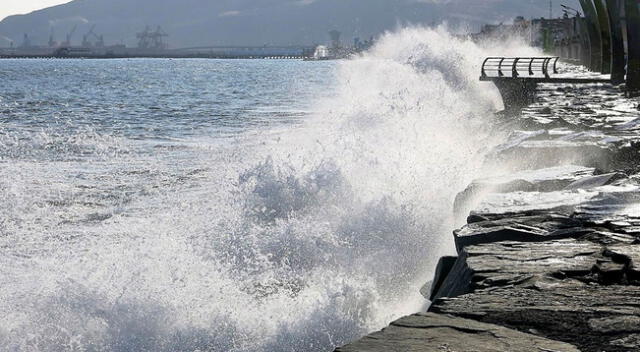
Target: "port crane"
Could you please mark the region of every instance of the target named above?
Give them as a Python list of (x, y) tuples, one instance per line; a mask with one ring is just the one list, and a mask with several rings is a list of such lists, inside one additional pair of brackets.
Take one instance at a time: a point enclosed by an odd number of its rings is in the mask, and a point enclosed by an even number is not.
[[(89, 47), (93, 46), (98, 47), (104, 47), (104, 39), (103, 35), (98, 35), (94, 32), (96, 25), (94, 25), (96, 24), (92, 25), (90, 29), (83, 37), (82, 46), (85, 47)], [(93, 44), (89, 39), (93, 37), (94, 40), (95, 38), (95, 42)]]
[(167, 49), (168, 45), (164, 40), (165, 37), (168, 37), (168, 33), (164, 32), (159, 25), (156, 30), (152, 31), (148, 25), (143, 32), (137, 33), (138, 43), (138, 47), (142, 49)]
[(66, 39), (65, 42), (62, 43), (62, 46), (65, 47), (71, 46), (71, 41), (72, 37), (76, 31), (77, 29), (77, 25), (74, 25), (74, 26), (70, 32), (66, 35)]
[(27, 33), (24, 33), (23, 40), (21, 47), (24, 48), (30, 48), (32, 46), (31, 41)]

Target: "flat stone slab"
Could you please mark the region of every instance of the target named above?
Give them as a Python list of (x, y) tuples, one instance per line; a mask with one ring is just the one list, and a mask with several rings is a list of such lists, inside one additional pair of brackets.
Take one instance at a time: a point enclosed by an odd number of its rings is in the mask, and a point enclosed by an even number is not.
[(456, 247), (459, 253), (464, 247), (471, 245), (507, 241), (534, 242), (538, 242), (557, 239), (572, 238), (577, 238), (594, 231), (581, 227), (582, 223), (568, 216), (560, 214), (548, 213), (549, 214), (515, 216), (492, 220), (477, 221), (473, 221), (458, 230), (454, 231), (454, 236)]
[(565, 190), (587, 189), (591, 189), (604, 186), (609, 185), (619, 180), (627, 179), (627, 174), (616, 172), (610, 173), (595, 175), (583, 178), (577, 180), (565, 187)]
[(454, 204), (454, 208), (457, 213), (467, 212), (473, 208), (486, 194), (491, 193), (532, 192), (540, 192), (559, 191), (576, 182), (588, 179), (594, 176), (595, 169), (580, 166), (570, 165), (542, 169), (521, 171), (505, 175), (498, 175), (474, 180), (466, 189), (457, 195)]
[(589, 200), (575, 207), (574, 213), (576, 218), (593, 225), (601, 225), (616, 229), (634, 226), (640, 226), (640, 188), (635, 185), (627, 185), (625, 186), (607, 186), (599, 188), (600, 192)]
[[(598, 184), (593, 188), (579, 188), (548, 192), (519, 192), (486, 194), (471, 212), (467, 219), (468, 224), (453, 232), (458, 250), (467, 245), (500, 241), (540, 241), (564, 238), (577, 238), (590, 231), (602, 231), (630, 236), (640, 240), (640, 189), (637, 176), (625, 178), (616, 173), (610, 173), (584, 179), (584, 184), (573, 185), (577, 187)], [(618, 180), (611, 184), (600, 186), (602, 182), (607, 183), (614, 179)], [(557, 219), (548, 220), (551, 215)]]
[[(522, 242), (503, 242), (470, 246), (463, 250), (444, 281), (438, 286), (439, 292), (434, 294), (434, 298), (445, 297), (454, 297), (481, 289), (507, 286), (534, 287), (539, 282), (546, 282), (557, 279), (573, 279), (583, 283), (604, 285), (619, 284), (640, 286), (640, 245), (621, 244), (616, 242), (609, 246), (584, 240), (565, 239), (561, 240), (528, 243)], [(607, 233), (594, 233), (603, 236)]]
[[(636, 342), (640, 328), (640, 245), (618, 244), (611, 245), (571, 239), (530, 243), (516, 242), (506, 242), (469, 246), (464, 249), (443, 285), (429, 311), (498, 324), (525, 332), (532, 332), (552, 339), (571, 343), (584, 351), (634, 351), (627, 346)], [(467, 282), (466, 287), (459, 282)]]
[(555, 85), (551, 86), (539, 85), (537, 95), (537, 102), (524, 109), (518, 119), (504, 119), (502, 128), (508, 131), (516, 130), (504, 144), (496, 149), (494, 156), (495, 160), (509, 161), (527, 168), (552, 166), (572, 163), (595, 167), (604, 170), (627, 169), (638, 169), (637, 161), (640, 156), (638, 146), (640, 121), (638, 117), (637, 100), (628, 99), (620, 89), (601, 85)]
[[(637, 304), (637, 298), (640, 290), (637, 286), (615, 285), (590, 285), (574, 281), (555, 280), (529, 287), (505, 287), (490, 289), (478, 290), (472, 293), (454, 298), (441, 298), (431, 306), (430, 311), (470, 318), (472, 317), (487, 322), (504, 322), (508, 325), (523, 328), (540, 328), (544, 325), (551, 330), (559, 328), (566, 329), (571, 323), (573, 327), (580, 325), (589, 330), (595, 329), (586, 326), (590, 319), (602, 319), (608, 317), (615, 317), (638, 316), (640, 309)], [(609, 325), (610, 333), (615, 330), (614, 325)], [(618, 332), (625, 332), (627, 329), (619, 329)], [(639, 332), (634, 327), (633, 332)]]
[(522, 285), (529, 286), (538, 281), (557, 275), (589, 275), (599, 260), (605, 262), (609, 260), (602, 255), (604, 250), (601, 245), (588, 242), (583, 242), (572, 240), (557, 240), (551, 241), (530, 243), (516, 242), (504, 242), (466, 247), (461, 253), (447, 277), (439, 287), (439, 291), (433, 295), (434, 298), (459, 296), (480, 289), (493, 287)]
[(545, 192), (527, 192), (493, 193), (487, 194), (470, 213), (475, 219), (497, 219), (527, 214), (538, 214), (555, 213), (572, 217), (589, 226), (602, 225), (612, 229), (634, 226), (640, 226), (640, 187), (635, 179), (625, 179), (618, 183), (586, 189), (566, 189), (561, 191)]
[(569, 272), (589, 273), (594, 265), (601, 259), (603, 250), (602, 246), (586, 242), (580, 242), (572, 240), (558, 240), (532, 243), (510, 242), (473, 246), (465, 249), (467, 256), (466, 261), (468, 268), (475, 273), (474, 281), (480, 278), (489, 278), (494, 277), (498, 274), (510, 273), (527, 274), (531, 275), (553, 273), (560, 271)]
[[(640, 334), (640, 308), (637, 301), (640, 296), (640, 287), (634, 286), (610, 285), (612, 286), (582, 284), (571, 280), (555, 280), (531, 288), (517, 287), (507, 287), (479, 290), (473, 293), (450, 299), (440, 299), (432, 305), (431, 311), (443, 314), (451, 314), (484, 322), (497, 324), (522, 331), (531, 332), (553, 339), (571, 343), (584, 351), (598, 352), (603, 351), (640, 351), (640, 344), (634, 343), (633, 348), (629, 349), (634, 334)], [(618, 344), (617, 340), (624, 340), (626, 347)]]
[[(524, 168), (538, 168), (551, 167), (559, 165), (576, 164), (603, 169), (612, 169), (618, 160), (616, 145), (588, 140), (568, 140), (556, 139), (549, 135), (549, 139), (541, 140), (526, 140), (508, 148), (502, 149), (497, 149), (491, 157), (500, 163), (504, 163), (510, 165), (519, 165)], [(605, 141), (612, 137), (603, 137), (601, 141)]]
[(567, 125), (584, 128), (613, 129), (624, 126), (626, 130), (630, 127), (625, 125), (636, 120), (638, 115), (637, 103), (625, 97), (624, 92), (617, 88), (603, 85), (549, 85), (541, 84), (538, 88), (536, 103), (524, 109), (521, 119), (525, 121), (530, 121), (539, 125), (558, 125), (560, 120)]
[(572, 215), (578, 205), (586, 203), (600, 194), (599, 189), (593, 189), (584, 191), (566, 190), (550, 192), (523, 192), (501, 193), (493, 193), (486, 195), (482, 201), (471, 211), (471, 214), (483, 216), (488, 215), (508, 215), (520, 213), (547, 212), (553, 212), (565, 215)]
[(608, 246), (604, 254), (625, 265), (625, 277), (626, 281), (633, 284), (640, 285), (640, 246), (636, 245), (631, 246), (629, 245), (616, 245), (612, 246)]
[(337, 352), (391, 352), (395, 351), (400, 352), (418, 351), (431, 352), (514, 352), (518, 351), (537, 352), (580, 352), (577, 348), (569, 344), (548, 339), (499, 326), (446, 315), (430, 313), (421, 313), (399, 319), (383, 330), (372, 334), (346, 346), (336, 349)]

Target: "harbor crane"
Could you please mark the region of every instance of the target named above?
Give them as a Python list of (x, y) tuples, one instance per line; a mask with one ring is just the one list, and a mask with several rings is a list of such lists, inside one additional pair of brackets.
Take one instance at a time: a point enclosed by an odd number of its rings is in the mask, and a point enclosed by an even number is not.
[(71, 46), (71, 40), (73, 36), (77, 29), (77, 25), (74, 25), (74, 26), (70, 32), (66, 35), (66, 40), (62, 44), (63, 47), (67, 47)]
[(32, 46), (31, 41), (27, 33), (24, 33), (23, 40), (21, 47), (24, 48), (30, 48)]
[(153, 49), (160, 50), (167, 49), (168, 45), (163, 38), (168, 37), (168, 34), (162, 30), (162, 29), (159, 25), (156, 30), (152, 31), (148, 25), (143, 32), (137, 33), (138, 43), (138, 47), (142, 49)]
[[(94, 23), (90, 29), (83, 37), (82, 46), (85, 47), (89, 47), (93, 46), (98, 47), (104, 47), (104, 39), (103, 35), (97, 35), (94, 31), (94, 30), (96, 26)], [(96, 39), (94, 43), (90, 42), (90, 38)]]
[(150, 32), (150, 27), (146, 26), (143, 32), (137, 33), (136, 36), (138, 39), (138, 47), (141, 48), (148, 48), (150, 44), (149, 34)]

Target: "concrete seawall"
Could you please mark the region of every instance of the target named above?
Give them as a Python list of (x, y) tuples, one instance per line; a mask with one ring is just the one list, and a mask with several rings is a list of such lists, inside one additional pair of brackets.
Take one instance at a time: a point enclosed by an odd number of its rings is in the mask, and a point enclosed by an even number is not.
[[(510, 133), (509, 138), (492, 152), (486, 163), (510, 167), (510, 171), (498, 177), (476, 180), (457, 196), (455, 209), (468, 215), (466, 226), (454, 231), (454, 239), (459, 256), (442, 258), (431, 283), (431, 305), (428, 311), (399, 319), (386, 328), (336, 350), (341, 352), (364, 351), (640, 351), (640, 123), (639, 100), (626, 98), (624, 92), (610, 85), (596, 84), (574, 85), (544, 85), (539, 86), (537, 103), (525, 108), (518, 117), (496, 117), (496, 127)], [(578, 68), (571, 68), (573, 74), (581, 74)]]

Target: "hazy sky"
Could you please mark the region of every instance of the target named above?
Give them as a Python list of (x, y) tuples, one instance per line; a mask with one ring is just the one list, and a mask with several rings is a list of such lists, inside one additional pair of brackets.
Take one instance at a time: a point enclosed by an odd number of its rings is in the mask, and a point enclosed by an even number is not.
[(10, 15), (19, 14), (24, 14), (36, 10), (55, 5), (65, 3), (71, 0), (1, 0), (2, 4), (0, 7), (0, 20)]

